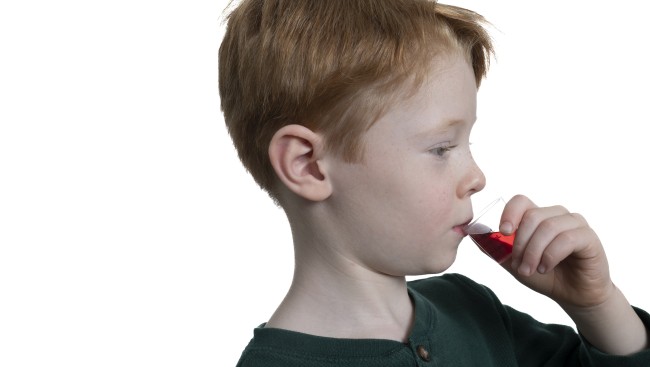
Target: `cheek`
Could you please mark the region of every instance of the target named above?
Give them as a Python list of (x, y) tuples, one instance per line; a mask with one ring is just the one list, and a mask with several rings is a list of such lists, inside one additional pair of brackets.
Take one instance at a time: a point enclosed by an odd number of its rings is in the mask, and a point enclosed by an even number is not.
[(452, 197), (450, 193), (434, 192), (436, 193), (430, 193), (428, 198), (425, 200), (420, 200), (418, 212), (418, 224), (427, 228), (429, 232), (433, 231), (434, 232), (443, 227), (447, 227), (452, 210), (450, 198)]

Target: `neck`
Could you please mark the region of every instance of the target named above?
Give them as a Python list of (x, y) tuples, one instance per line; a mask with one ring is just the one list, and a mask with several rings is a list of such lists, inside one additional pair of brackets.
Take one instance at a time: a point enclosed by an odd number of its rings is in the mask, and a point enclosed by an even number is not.
[(396, 340), (402, 342), (407, 340), (414, 317), (413, 307), (407, 291), (405, 277), (380, 274), (358, 264), (325, 244), (324, 243), (296, 244), (296, 266), (291, 287), (285, 298), (265, 327), (281, 328), (319, 336), (356, 339), (367, 338)]

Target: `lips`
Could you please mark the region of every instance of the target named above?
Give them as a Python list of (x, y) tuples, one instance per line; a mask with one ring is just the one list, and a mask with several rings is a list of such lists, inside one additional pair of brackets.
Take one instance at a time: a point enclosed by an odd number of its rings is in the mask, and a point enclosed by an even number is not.
[(455, 226), (453, 228), (454, 231), (462, 235), (462, 236), (466, 236), (467, 234), (465, 230), (470, 222), (471, 222), (471, 218), (469, 219), (463, 223)]

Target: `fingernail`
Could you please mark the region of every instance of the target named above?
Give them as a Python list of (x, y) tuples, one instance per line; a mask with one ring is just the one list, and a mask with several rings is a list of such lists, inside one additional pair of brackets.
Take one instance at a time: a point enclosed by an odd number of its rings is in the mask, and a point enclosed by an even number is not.
[(504, 234), (511, 234), (513, 230), (513, 225), (509, 222), (502, 222), (500, 226), (500, 232)]
[(537, 271), (541, 274), (544, 274), (546, 272), (546, 268), (545, 266), (540, 264), (538, 267)]
[(523, 263), (519, 269), (519, 273), (522, 275), (529, 275), (531, 269), (529, 265), (524, 263), (524, 265)]

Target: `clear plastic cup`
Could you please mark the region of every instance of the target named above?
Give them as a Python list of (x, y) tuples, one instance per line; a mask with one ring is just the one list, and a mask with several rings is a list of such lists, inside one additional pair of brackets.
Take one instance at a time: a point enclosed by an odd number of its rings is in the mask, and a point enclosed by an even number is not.
[(511, 255), (515, 234), (506, 235), (499, 232), (499, 227), (502, 215), (506, 202), (501, 196), (488, 205), (486, 208), (481, 211), (477, 218), (465, 227), (464, 231), (483, 252), (500, 264), (508, 260)]

